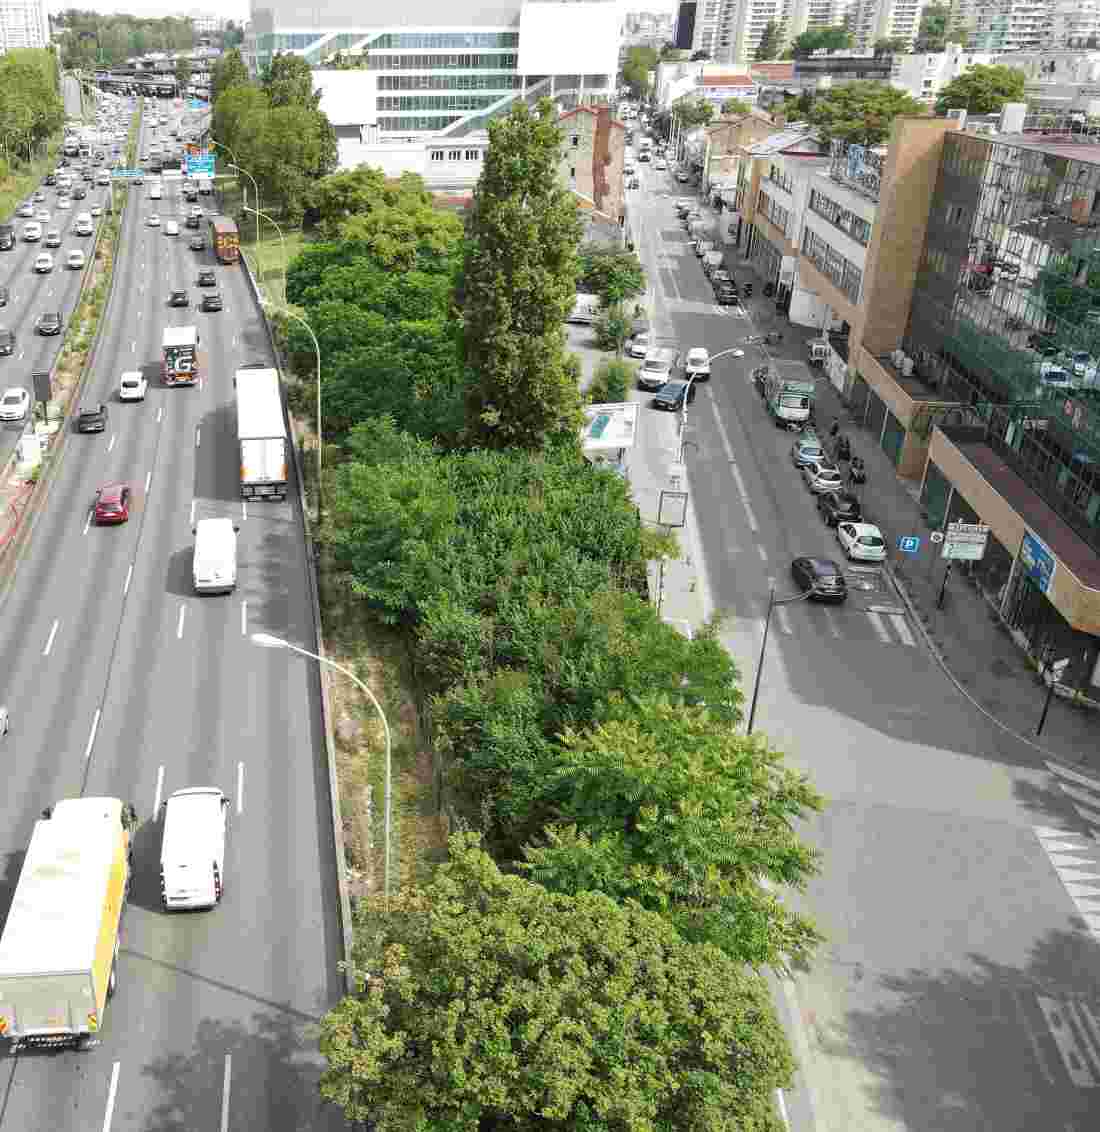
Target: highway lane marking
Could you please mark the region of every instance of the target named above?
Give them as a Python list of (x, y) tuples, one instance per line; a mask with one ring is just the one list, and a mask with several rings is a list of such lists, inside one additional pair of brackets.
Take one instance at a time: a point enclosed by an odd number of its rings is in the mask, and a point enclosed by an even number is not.
[(126, 578), (124, 584), (124, 597), (127, 593), (131, 582), (133, 571), (133, 564), (131, 563), (128, 568)]
[(775, 1090), (776, 1098), (782, 1120), (785, 1128), (790, 1129), (790, 1122), (785, 1100), (784, 1094), (782, 1089), (777, 1087)]
[(790, 617), (788, 609), (784, 605), (776, 604), (774, 608), (774, 612), (780, 624), (781, 629), (784, 633), (789, 635), (793, 634), (793, 628), (790, 621)]
[(762, 544), (757, 544), (757, 551), (763, 562), (768, 562), (768, 556), (766, 550)]
[(231, 1073), (231, 1054), (227, 1054), (225, 1060), (220, 1130), (220, 1132), (227, 1132), (228, 1128), (229, 1112), (229, 1104)]
[(82, 533), (85, 535), (87, 534), (89, 529), (93, 513), (93, 508), (89, 507), (84, 528)]
[(116, 440), (116, 435), (112, 433), (108, 446), (108, 455), (112, 451)]
[(181, 605), (179, 611), (177, 630), (177, 638), (181, 640), (183, 633), (184, 627), (186, 606)]
[(195, 432), (195, 444), (196, 448), (201, 447), (201, 426), (197, 426)]
[(915, 647), (917, 642), (908, 625), (906, 618), (903, 614), (891, 614), (887, 615), (891, 623), (893, 624), (895, 631), (902, 640), (904, 644), (910, 647)]
[(237, 796), (236, 811), (239, 817), (243, 811), (243, 778), (244, 774), (243, 761), (239, 761), (237, 765)]
[(755, 534), (759, 532), (759, 527), (742, 474), (740, 470), (727, 432), (718, 410), (716, 401), (711, 397), (710, 402), (720, 437), (738, 492), (741, 502), (745, 510), (751, 531)]
[(47, 656), (50, 654), (55, 637), (59, 627), (59, 620), (55, 619), (47, 639), (42, 655)]
[(247, 506), (247, 501), (242, 501), (242, 516), (243, 520), (247, 520), (248, 515)]
[(241, 629), (242, 635), (247, 635), (247, 601), (242, 601), (241, 608)]
[(133, 340), (131, 344), (131, 352), (134, 353), (136, 352), (136, 340)]
[(101, 709), (97, 708), (94, 714), (93, 720), (84, 755), (85, 762), (90, 756), (97, 732), (101, 715)]
[(150, 487), (151, 481), (151, 477), (152, 473), (151, 470), (147, 474), (145, 480), (145, 492), (147, 496)]
[(831, 634), (834, 638), (839, 639), (842, 635), (835, 613), (827, 607), (822, 606), (822, 609)]
[(195, 516), (195, 510), (196, 502), (194, 497), (191, 502), (190, 509), (190, 525), (194, 526)]
[(158, 768), (152, 817), (153, 821), (159, 821), (161, 799), (163, 789), (165, 768), (162, 764)]
[(109, 1132), (111, 1125), (117, 1094), (118, 1079), (120, 1072), (120, 1062), (116, 1060), (113, 1064), (109, 1086), (106, 1109), (102, 1128), (102, 1132)]
[(158, 407), (156, 419), (156, 423), (160, 423), (163, 417), (163, 406)]
[(867, 616), (871, 623), (879, 639), (882, 643), (891, 644), (892, 640), (880, 615), (873, 612), (867, 612)]

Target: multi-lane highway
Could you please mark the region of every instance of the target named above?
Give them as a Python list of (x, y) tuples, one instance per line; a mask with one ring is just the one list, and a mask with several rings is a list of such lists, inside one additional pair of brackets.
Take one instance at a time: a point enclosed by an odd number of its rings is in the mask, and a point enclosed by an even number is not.
[[(773, 620), (756, 725), (814, 780), (829, 802), (805, 833), (823, 853), (822, 872), (804, 899), (828, 940), (810, 970), (796, 980), (795, 1022), (805, 1038), (808, 1097), (799, 1114), (816, 1110), (817, 1123), (798, 1121), (795, 1129), (1032, 1132), (1038, 1128), (1081, 1132), (1096, 1127), (1100, 1065), (1100, 944), (1087, 932), (1071, 894), (1086, 875), (1071, 839), (1053, 837), (1049, 828), (1078, 825), (1064, 787), (1089, 797), (1086, 781), (1056, 783), (1032, 752), (997, 730), (948, 684), (887, 584), (854, 593), (843, 607), (800, 603), (778, 608)], [(793, 438), (770, 423), (749, 376), (756, 359), (727, 357), (716, 362), (689, 415), (687, 465), (711, 607), (725, 613), (722, 638), (749, 676), (755, 671), (770, 583), (790, 593), (789, 564), (797, 554), (844, 559), (789, 458)], [(716, 351), (739, 345), (752, 327), (719, 306), (672, 208), (680, 190), (669, 175), (643, 165), (630, 203), (638, 246), (653, 286), (655, 332)], [(656, 433), (643, 407), (638, 438)], [(659, 471), (668, 452), (643, 452)], [(780, 352), (796, 357), (790, 332)]]
[[(71, 1132), (164, 1129), (329, 1129), (342, 1125), (317, 1097), (318, 1056), (311, 1027), (341, 993), (338, 908), (316, 671), (285, 653), (257, 648), (247, 634), (264, 629), (308, 646), (315, 639), (301, 521), (297, 501), (241, 505), (231, 380), (238, 364), (271, 359), (269, 344), (239, 268), (216, 264), (210, 252), (189, 251), (180, 182), (165, 179), (163, 200), (149, 201), (147, 188), (130, 187), (116, 267), (117, 279), (83, 399), (109, 403), (109, 427), (100, 435), (71, 435), (16, 578), (4, 600), (0, 647), (1, 697), (11, 711), (11, 730), (2, 745), (5, 788), (0, 794), (1, 916), (6, 911), (35, 818), (52, 801), (81, 793), (117, 795), (134, 804), (142, 822), (135, 841), (135, 885), (124, 921), (118, 992), (108, 1008), (101, 1043), (93, 1050), (49, 1055), (22, 1054), (0, 1061), (0, 1130)], [(218, 785), (232, 798), (224, 901), (211, 913), (167, 916), (159, 904), (157, 803), (173, 790), (194, 785)], [(240, 525), (239, 585), (232, 596), (197, 598), (190, 587), (192, 524), (197, 517), (231, 515)], [(200, 386), (171, 389), (160, 384), (160, 343), (165, 325), (196, 324), (210, 365)], [(100, 528), (88, 522), (93, 493), (102, 483), (131, 483), (136, 501), (128, 524)], [(199, 266), (216, 267), (225, 303), (221, 313), (199, 313), (195, 277)], [(119, 403), (119, 374), (136, 368), (150, 379), (145, 402)], [(167, 293), (181, 284), (191, 290), (192, 308), (169, 309)], [(178, 238), (147, 224), (151, 212), (180, 221)], [(33, 359), (5, 361), (8, 372), (29, 373)], [(43, 302), (27, 279), (24, 310)]]

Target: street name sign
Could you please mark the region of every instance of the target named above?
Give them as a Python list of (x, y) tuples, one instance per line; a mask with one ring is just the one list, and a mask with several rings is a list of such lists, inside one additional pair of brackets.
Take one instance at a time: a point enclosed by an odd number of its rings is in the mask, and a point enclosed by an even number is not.
[(983, 558), (988, 539), (990, 528), (983, 524), (974, 524), (959, 522), (951, 522), (947, 527), (941, 553), (942, 559), (978, 561)]

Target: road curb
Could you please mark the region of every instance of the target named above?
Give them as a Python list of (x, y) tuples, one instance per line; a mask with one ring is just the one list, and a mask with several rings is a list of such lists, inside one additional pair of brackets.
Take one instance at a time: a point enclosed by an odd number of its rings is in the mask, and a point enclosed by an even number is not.
[[(329, 785), (333, 841), (336, 863), (343, 959), (342, 963), (346, 992), (355, 993), (355, 982), (348, 966), (352, 958), (353, 926), (346, 862), (346, 852), (340, 808), (340, 798), (333, 727), (333, 718), (328, 675), (323, 664), (316, 664), (319, 685)], [(295, 421), (284, 398), (284, 408), (292, 438), (291, 445), (300, 509), (312, 614), (314, 619), (316, 650), (319, 656), (327, 658), (324, 641), (314, 543), (311, 532), (302, 471), (295, 435)], [(245, 276), (266, 331), (276, 365), (282, 378), (283, 368), (278, 347), (268, 315), (259, 300), (259, 289), (242, 253), (238, 262)]]

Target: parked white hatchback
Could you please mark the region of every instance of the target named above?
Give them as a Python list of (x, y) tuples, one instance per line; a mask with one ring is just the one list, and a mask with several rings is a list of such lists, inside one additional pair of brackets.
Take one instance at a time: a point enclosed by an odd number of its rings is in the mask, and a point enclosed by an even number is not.
[(836, 536), (848, 558), (865, 561), (884, 561), (886, 557), (886, 544), (878, 527), (872, 524), (849, 522), (842, 522), (836, 528)]
[(127, 371), (122, 374), (120, 379), (119, 396), (119, 401), (138, 401), (145, 400), (148, 382), (141, 371)]
[(685, 376), (689, 378), (694, 376), (696, 380), (708, 380), (710, 376), (710, 356), (708, 350), (702, 347), (692, 347), (687, 354), (684, 369)]
[(0, 400), (0, 420), (8, 421), (24, 419), (29, 409), (30, 403), (30, 396), (26, 389), (14, 387), (6, 390)]

